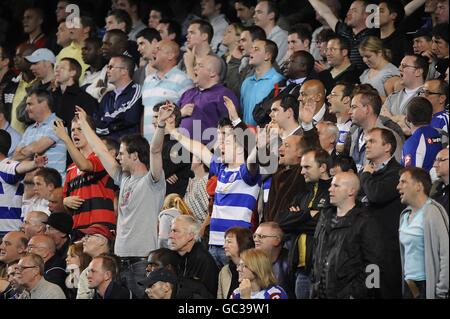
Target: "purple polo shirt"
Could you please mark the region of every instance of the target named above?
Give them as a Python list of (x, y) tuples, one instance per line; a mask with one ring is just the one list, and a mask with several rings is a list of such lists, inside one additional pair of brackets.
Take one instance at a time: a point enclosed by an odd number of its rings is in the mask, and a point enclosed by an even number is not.
[[(197, 86), (185, 92), (181, 97), (179, 103), (181, 107), (192, 102), (195, 106), (192, 115), (188, 117), (183, 118), (180, 125), (181, 133), (186, 134), (186, 129), (189, 134), (189, 138), (200, 141), (205, 145), (212, 141), (216, 135), (216, 131), (219, 121), (224, 117), (228, 117), (228, 112), (224, 104), (223, 96), (226, 96), (230, 98), (236, 106), (239, 114), (239, 101), (235, 94), (229, 89), (221, 84), (217, 84), (212, 87), (201, 91)], [(206, 129), (210, 129), (206, 133)], [(196, 124), (194, 125), (194, 120)]]

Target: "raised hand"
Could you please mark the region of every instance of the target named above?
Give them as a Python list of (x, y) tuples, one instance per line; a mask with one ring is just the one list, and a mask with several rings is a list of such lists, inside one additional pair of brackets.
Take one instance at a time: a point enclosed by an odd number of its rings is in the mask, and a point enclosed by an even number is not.
[(53, 129), (55, 133), (61, 140), (65, 142), (68, 140), (70, 140), (70, 138), (67, 132), (63, 122), (62, 120), (55, 120), (54, 123)]
[(167, 102), (166, 104), (160, 107), (158, 114), (158, 121), (161, 122), (165, 122), (172, 114), (174, 109), (174, 105)]
[(241, 299), (250, 299), (251, 297), (251, 283), (249, 279), (242, 279), (242, 280), (239, 285), (239, 288)]
[(300, 117), (301, 122), (306, 123), (312, 123), (315, 112), (316, 107), (316, 103), (313, 98), (308, 98), (305, 102), (300, 103), (299, 119)]
[(233, 102), (229, 97), (225, 96), (224, 97), (224, 104), (228, 111), (229, 117), (231, 121), (237, 120), (239, 117), (238, 113), (237, 112), (236, 107)]
[(75, 115), (81, 123), (87, 122), (86, 121), (87, 115), (83, 108), (82, 108), (79, 106), (75, 106)]

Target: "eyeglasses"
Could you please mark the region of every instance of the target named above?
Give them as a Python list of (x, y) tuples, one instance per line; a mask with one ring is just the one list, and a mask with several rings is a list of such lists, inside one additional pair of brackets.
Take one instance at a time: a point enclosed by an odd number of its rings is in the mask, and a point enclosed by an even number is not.
[(23, 270), (32, 268), (36, 268), (39, 266), (22, 266), (18, 265), (16, 269), (17, 269), (18, 272), (22, 272)]
[(121, 69), (127, 69), (125, 67), (119, 66), (107, 65), (107, 69), (110, 70), (114, 68)]
[(422, 89), (418, 91), (419, 95), (429, 96), (430, 95), (443, 95), (439, 92), (433, 92), (428, 90)]
[(435, 162), (439, 162), (438, 163), (447, 161), (448, 160), (450, 159), (448, 158), (435, 158)]
[(399, 67), (404, 68), (408, 68), (406, 67), (414, 68), (418, 68), (412, 65), (411, 65), (403, 64), (403, 63), (399, 65), (401, 66)]
[(271, 238), (275, 238), (279, 236), (274, 235), (267, 235), (259, 234), (255, 233), (254, 235), (253, 233), (253, 239), (260, 239)]

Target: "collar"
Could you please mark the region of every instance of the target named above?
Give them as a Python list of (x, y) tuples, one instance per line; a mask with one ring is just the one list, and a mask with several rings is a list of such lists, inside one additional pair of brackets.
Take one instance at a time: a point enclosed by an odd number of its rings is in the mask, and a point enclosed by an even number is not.
[(3, 128), (0, 129), (2, 129), (6, 131), (7, 131), (10, 126), (10, 123), (9, 122), (5, 120), (5, 124)]
[(114, 90), (114, 94), (115, 92), (116, 97), (120, 95), (133, 81), (130, 81), (128, 84), (121, 88), (117, 88), (117, 86)]
[(392, 155), (390, 158), (383, 162), (379, 164), (375, 165), (375, 171), (379, 171), (385, 168), (391, 160), (393, 157)]
[(256, 77), (256, 73), (250, 78), (251, 80), (256, 81), (266, 80), (271, 78), (276, 72), (276, 71), (272, 66), (269, 70), (258, 79)]
[(292, 135), (298, 131), (300, 128), (301, 130), (301, 125), (298, 126), (298, 127), (293, 130), (287, 135), (283, 138), (281, 139), (284, 140), (288, 137)]
[(322, 107), (313, 117), (313, 123), (315, 124), (322, 120), (325, 114), (326, 110), (326, 104), (324, 103)]
[(56, 118), (56, 117), (55, 113), (51, 113), (51, 115), (47, 117), (48, 118), (41, 122), (40, 123), (36, 122), (33, 125), (34, 128), (38, 128), (38, 127), (51, 124)]
[(223, 20), (225, 20), (225, 18), (224, 14), (219, 14), (219, 15), (211, 19), (210, 22), (212, 24), (217, 23)]
[(269, 35), (267, 35), (267, 39), (269, 39), (271, 37), (276, 33), (281, 31), (281, 28), (277, 25), (275, 25), (273, 29), (271, 31)]
[(306, 79), (306, 77), (301, 78), (292, 80), (288, 79), (286, 83), (286, 86), (290, 86), (288, 85), (293, 84), (299, 85), (303, 83)]

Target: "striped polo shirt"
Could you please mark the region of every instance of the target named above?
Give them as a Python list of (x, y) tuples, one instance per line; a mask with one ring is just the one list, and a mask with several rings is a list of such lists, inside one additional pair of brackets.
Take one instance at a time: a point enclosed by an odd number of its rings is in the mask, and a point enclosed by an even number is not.
[(210, 174), (214, 175), (218, 177), (210, 226), (210, 236), (209, 245), (223, 246), (225, 231), (231, 227), (239, 227), (250, 228), (252, 213), (257, 204), (257, 200), (260, 189), (261, 177), (259, 174), (252, 176), (248, 170), (246, 164), (242, 164), (239, 168), (233, 169), (228, 168), (228, 165), (220, 162), (216, 157), (213, 157), (210, 167)]
[(11, 231), (19, 230), (21, 223), (22, 225), (21, 215), (22, 200), (24, 189), (24, 185), (20, 182), (23, 178), (25, 176), (16, 174), (16, 168), (19, 162), (6, 158), (0, 162), (0, 236), (2, 237), (7, 233)]
[(169, 100), (170, 102), (177, 103), (184, 92), (193, 87), (193, 83), (186, 73), (181, 71), (176, 67), (174, 67), (161, 78), (158, 77), (157, 71), (147, 76), (143, 85), (142, 102), (144, 106), (144, 113), (143, 134), (150, 142), (154, 132), (154, 128), (152, 124), (153, 110), (154, 105)]

